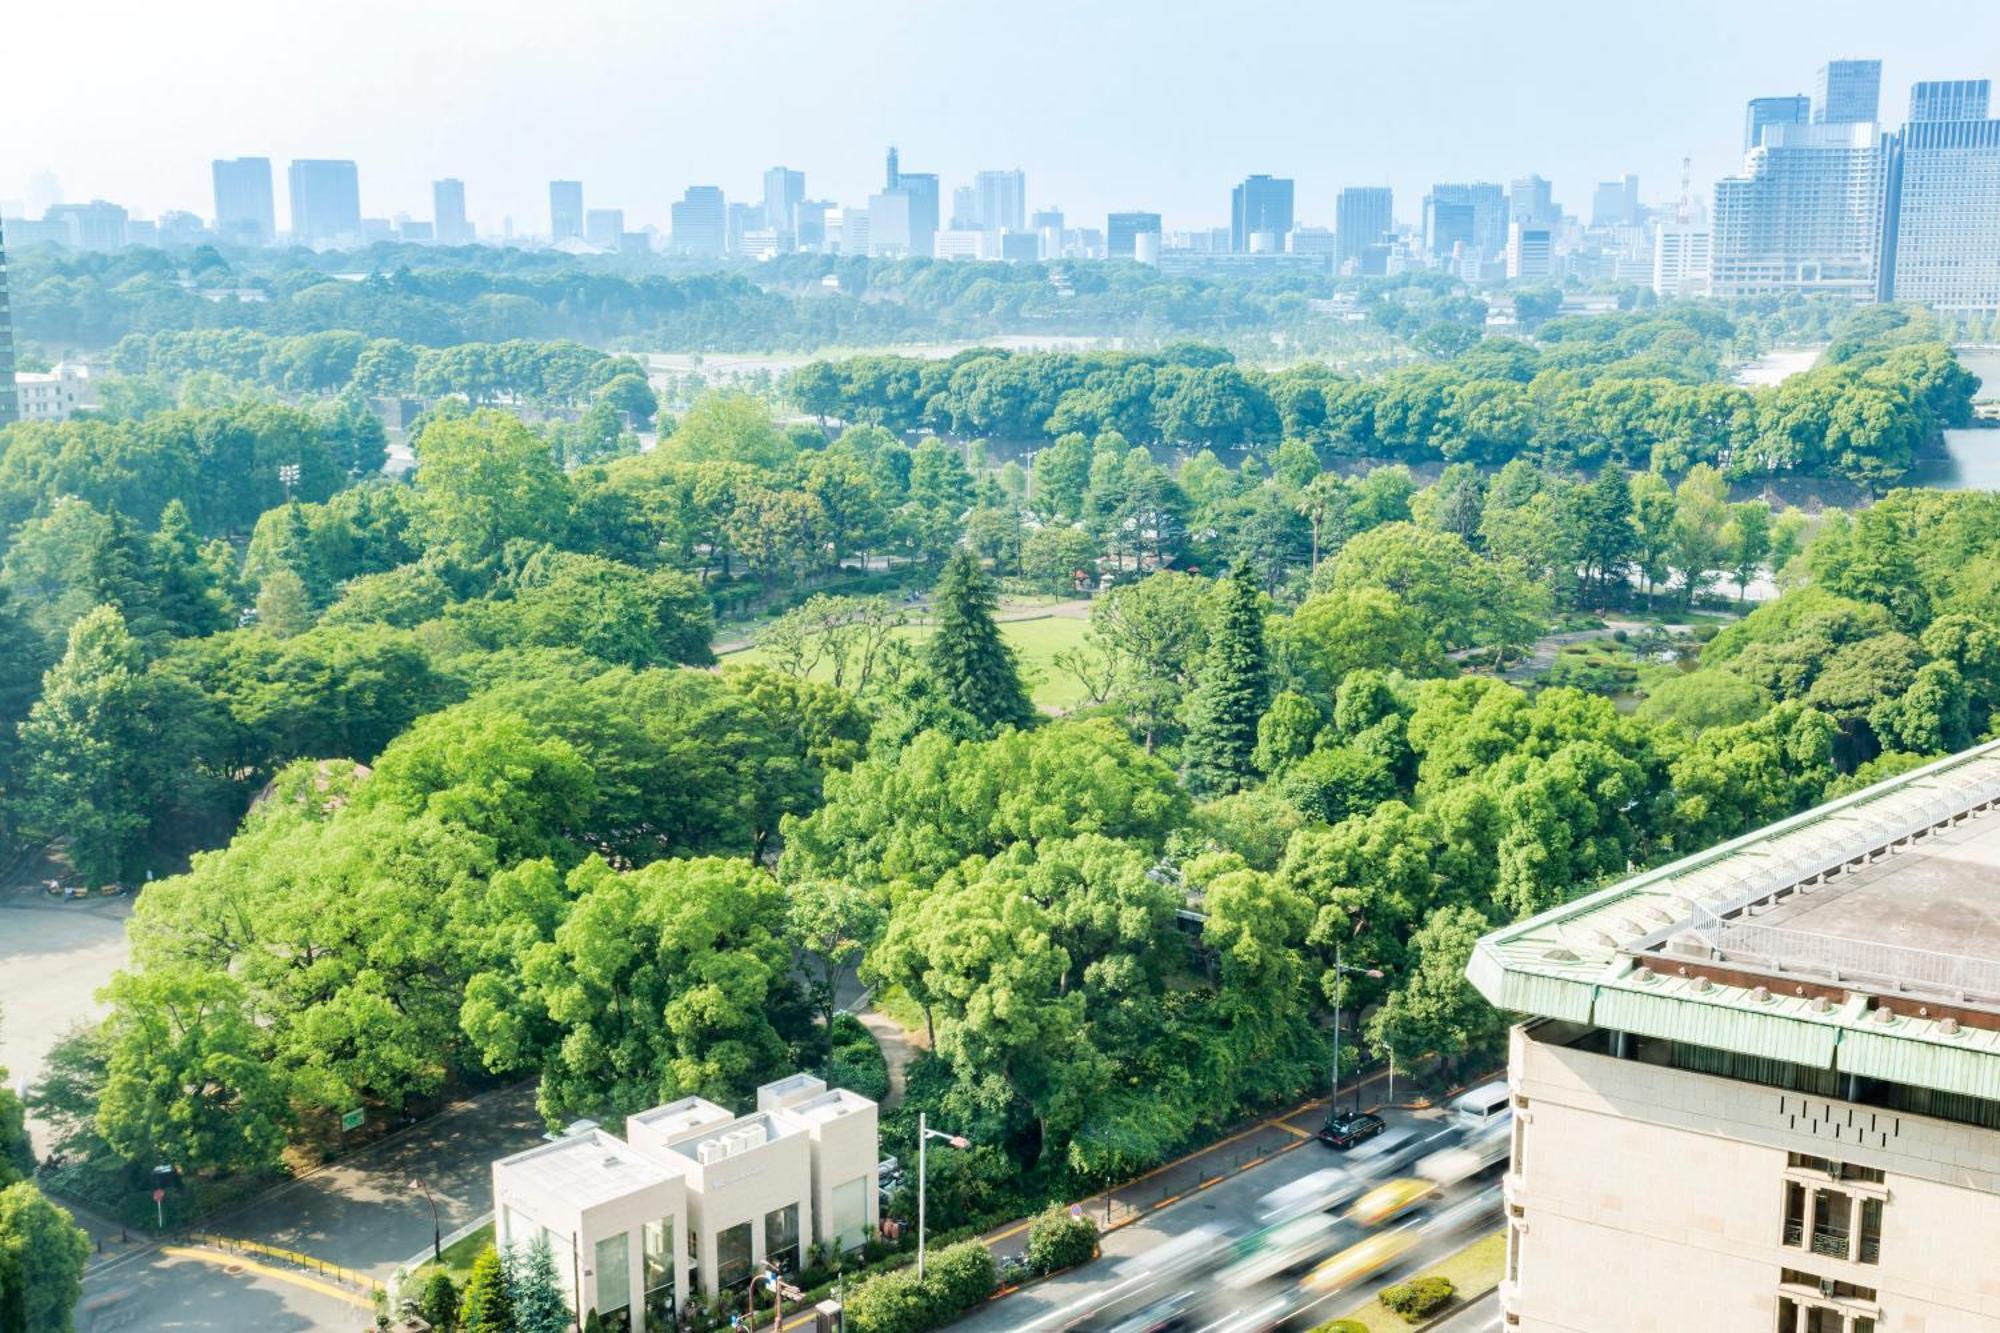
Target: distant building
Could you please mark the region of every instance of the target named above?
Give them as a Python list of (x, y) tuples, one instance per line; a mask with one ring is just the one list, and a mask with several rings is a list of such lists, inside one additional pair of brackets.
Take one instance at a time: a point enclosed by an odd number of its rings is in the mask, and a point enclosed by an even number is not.
[(435, 231), (433, 222), (399, 216), (396, 223), (397, 238), (406, 242), (425, 244), (433, 243), (435, 239)]
[(1454, 246), (1462, 246), (1480, 261), (1504, 255), (1508, 235), (1509, 197), (1497, 183), (1474, 182), (1467, 184), (1435, 183), (1425, 200), (1425, 251), (1435, 259), (1451, 256)]
[(212, 167), (216, 235), (222, 241), (249, 246), (267, 246), (275, 240), (276, 230), (271, 163), (266, 157), (245, 157), (231, 160), (214, 160)]
[[(880, 257), (905, 257), (915, 254), (912, 221), (912, 196), (898, 188), (871, 195), (868, 204), (868, 255)], [(929, 253), (928, 245), (923, 253)]]
[(932, 253), (933, 239), (939, 227), (939, 183), (936, 174), (901, 172), (894, 193), (908, 199), (907, 232), (904, 253), (917, 256), (927, 256)]
[(436, 240), (441, 244), (454, 246), (470, 244), (476, 239), (475, 230), (467, 216), (463, 181), (453, 178), (446, 178), (433, 182), (434, 219)]
[(49, 372), (16, 372), (13, 378), (19, 420), (49, 422), (67, 420), (75, 411), (95, 408), (98, 404), (96, 387), (86, 366), (64, 362), (58, 364)]
[(1510, 223), (1509, 239), (1506, 256), (1506, 274), (1509, 281), (1530, 282), (1547, 282), (1553, 274), (1553, 232), (1548, 226), (1517, 222)]
[(1656, 229), (1652, 283), (1652, 291), (1663, 299), (1689, 298), (1709, 295), (1712, 276), (1712, 231), (1706, 224), (1667, 222)]
[(0, 228), (0, 428), (18, 419), (18, 406), (15, 389), (15, 366), (4, 230)]
[(795, 229), (794, 242), (798, 249), (816, 251), (824, 249), (828, 240), (828, 215), (836, 208), (831, 202), (823, 200), (817, 201), (801, 200), (794, 206), (793, 219)]
[(1135, 258), (1135, 238), (1141, 234), (1160, 235), (1162, 219), (1160, 214), (1153, 212), (1120, 212), (1107, 215), (1106, 238), (1106, 257), (1110, 259)]
[(1912, 88), (1908, 119), (1910, 123), (1945, 121), (1984, 121), (1989, 115), (1990, 81), (1986, 79), (1916, 82)]
[(624, 215), (622, 209), (592, 209), (585, 212), (584, 238), (591, 246), (611, 252), (619, 251), (624, 230)]
[(726, 207), (726, 250), (733, 255), (743, 250), (744, 239), (748, 233), (766, 229), (763, 205), (732, 200)]
[(977, 226), (989, 230), (1022, 230), (1025, 222), (1025, 175), (1020, 169), (979, 171), (976, 175), (973, 186), (976, 204), (973, 220)]
[(556, 180), (549, 183), (551, 242), (582, 237), (584, 225), (583, 189), (580, 181), (568, 180)]
[(1286, 238), (1285, 248), (1288, 253), (1321, 256), (1331, 259), (1337, 248), (1335, 232), (1331, 228), (1315, 227), (1295, 227)]
[(1346, 187), (1339, 192), (1336, 202), (1336, 265), (1343, 266), (1350, 262), (1358, 262), (1370, 247), (1378, 246), (1393, 228), (1393, 194), (1389, 187)]
[(1635, 225), (1640, 219), (1638, 177), (1628, 174), (1620, 180), (1598, 183), (1593, 190), (1591, 226), (1595, 228), (1609, 228)]
[(690, 186), (684, 192), (683, 200), (671, 204), (671, 248), (674, 253), (690, 256), (714, 257), (724, 254), (727, 238), (727, 208), (722, 189), (712, 186)]
[(979, 208), (977, 191), (971, 186), (961, 186), (953, 189), (950, 226), (954, 229), (973, 230), (979, 227)]
[(805, 194), (805, 172), (780, 166), (768, 169), (764, 176), (764, 222), (767, 227), (778, 233), (781, 247), (787, 249), (804, 246), (796, 214)]
[(1872, 124), (1879, 120), (1880, 60), (1831, 60), (1817, 70), (1811, 108), (1811, 124)]
[(1290, 179), (1253, 174), (1231, 191), (1231, 251), (1237, 253), (1249, 253), (1254, 249), (1253, 238), (1261, 236), (1267, 238), (1261, 244), (1264, 249), (1281, 250), (1283, 237), (1292, 230), (1294, 223), (1294, 182)]
[(951, 228), (935, 233), (934, 256), (942, 260), (977, 260), (983, 257), (982, 250), (983, 242), (988, 234), (984, 230), (973, 228)]
[(357, 241), (362, 233), (357, 168), (352, 160), (294, 160), (289, 164), (288, 175), (291, 215), (292, 240), (308, 245)]
[(1522, 222), (1532, 226), (1554, 227), (1561, 221), (1561, 215), (1553, 200), (1551, 183), (1538, 175), (1532, 174), (1512, 181), (1509, 193), (1510, 222)]
[(218, 238), (196, 214), (182, 210), (168, 210), (163, 212), (157, 223), (157, 240), (162, 246), (179, 248), (197, 245)]
[(841, 209), (841, 219), (838, 236), (840, 254), (851, 256), (867, 256), (871, 254), (872, 211), (868, 208), (849, 208)]
[(106, 251), (120, 248), (127, 243), (128, 213), (122, 206), (102, 200), (94, 200), (86, 204), (58, 204), (47, 210), (45, 221), (62, 223), (66, 230), (68, 244), (77, 249), (93, 251)]
[(1883, 264), (1876, 294), (1884, 299), (1920, 302), (1937, 310), (1963, 314), (2000, 312), (2000, 120), (1913, 121), (1887, 140)]
[(1877, 289), (1884, 208), (1885, 152), (1874, 125), (1866, 122), (1766, 126), (1761, 144), (1751, 150), (1740, 173), (1716, 183), (1712, 241), (1713, 294), (1724, 299), (1789, 292), (1844, 295), (1860, 300), (1874, 299)]
[(1035, 262), (1041, 257), (1041, 233), (1031, 230), (1005, 230), (1000, 233), (1000, 258), (1008, 262)]
[(1743, 149), (1746, 153), (1761, 142), (1764, 128), (1770, 125), (1810, 124), (1811, 99), (1805, 93), (1792, 95), (1751, 98), (1746, 107)]

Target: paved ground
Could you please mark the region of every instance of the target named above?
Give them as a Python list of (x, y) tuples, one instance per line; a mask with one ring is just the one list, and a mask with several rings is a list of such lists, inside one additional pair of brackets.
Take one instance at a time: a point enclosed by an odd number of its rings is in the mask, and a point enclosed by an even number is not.
[(350, 1299), (246, 1269), (234, 1274), (201, 1259), (154, 1253), (145, 1262), (130, 1264), (111, 1274), (86, 1281), (85, 1296), (76, 1318), (76, 1333), (112, 1333), (117, 1330), (201, 1330), (205, 1333), (300, 1333), (307, 1330), (357, 1331), (373, 1326), (370, 1311)]
[(1436, 1333), (1491, 1333), (1502, 1328), (1502, 1319), (1497, 1292), (1493, 1292), (1471, 1303), (1463, 1309), (1435, 1327)]
[[(34, 1082), (50, 1047), (73, 1026), (100, 1018), (104, 1011), (94, 995), (130, 957), (124, 926), (131, 909), (130, 897), (64, 902), (28, 891), (0, 898), (0, 1066), (7, 1070), (7, 1085), (18, 1088)], [(46, 1135), (32, 1118), (28, 1123), (39, 1154), (47, 1151)]]

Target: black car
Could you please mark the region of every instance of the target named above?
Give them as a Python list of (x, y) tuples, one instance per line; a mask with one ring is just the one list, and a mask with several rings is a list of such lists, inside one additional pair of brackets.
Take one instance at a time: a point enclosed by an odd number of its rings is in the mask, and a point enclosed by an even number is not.
[(1319, 1131), (1316, 1138), (1325, 1145), (1344, 1151), (1381, 1133), (1386, 1127), (1386, 1122), (1375, 1114), (1351, 1110), (1344, 1110), (1333, 1113)]

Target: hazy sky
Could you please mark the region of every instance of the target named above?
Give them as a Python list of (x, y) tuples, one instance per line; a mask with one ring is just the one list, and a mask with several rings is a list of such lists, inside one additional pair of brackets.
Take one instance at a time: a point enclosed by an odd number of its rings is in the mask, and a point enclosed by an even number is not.
[(148, 3), (143, 0), (26, 0), (10, 9), (0, 101), (0, 199), (21, 200), (30, 172), (53, 170), (68, 200), (107, 197), (148, 216), (173, 207), (211, 214), (209, 159), (242, 154), (272, 157), (285, 225), (284, 162), (293, 156), (356, 158), (365, 215), (430, 217), (430, 180), (458, 175), (482, 230), (511, 213), (519, 232), (547, 231), (547, 180), (581, 178), (588, 207), (623, 206), (629, 227), (666, 222), (668, 205), (688, 183), (719, 183), (732, 198), (761, 199), (761, 170), (776, 163), (806, 170), (808, 196), (863, 203), (892, 141), (908, 170), (939, 172), (946, 195), (982, 167), (1025, 168), (1031, 207), (1062, 205), (1075, 221), (1099, 226), (1107, 209), (1159, 209), (1169, 229), (1226, 223), (1230, 184), (1255, 171), (1296, 177), (1299, 221), (1327, 225), (1343, 184), (1392, 184), (1398, 218), (1414, 219), (1428, 182), (1544, 174), (1568, 209), (1587, 213), (1591, 182), (1636, 170), (1648, 200), (1671, 200), (1687, 154), (1699, 193), (1737, 164), (1746, 97), (1809, 90), (1814, 67), (1828, 57), (1882, 57), (1884, 118), (1900, 121), (1913, 79), (2000, 76), (2000, 4), (1990, 0), (1521, 0), (1310, 0), (1197, 3), (1067, 0), (829, 3), (825, 0), (386, 0)]

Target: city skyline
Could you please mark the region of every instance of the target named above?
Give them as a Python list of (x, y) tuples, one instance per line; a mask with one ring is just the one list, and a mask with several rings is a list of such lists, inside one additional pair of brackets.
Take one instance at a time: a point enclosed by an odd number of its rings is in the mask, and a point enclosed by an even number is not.
[[(1331, 225), (1339, 189), (1373, 184), (1393, 188), (1407, 223), (1432, 182), (1547, 177), (1562, 208), (1584, 215), (1594, 183), (1637, 173), (1651, 202), (1671, 198), (1683, 156), (1705, 184), (1737, 168), (1747, 98), (1811, 92), (1811, 70), (1827, 59), (1880, 58), (1882, 117), (1899, 123), (1914, 82), (1982, 77), (1980, 27), (2000, 37), (2000, 19), (1920, 0), (1884, 29), (1863, 5), (1695, 6), (1643, 67), (1606, 61), (1579, 33), (1548, 43), (1501, 31), (1463, 50), (1383, 41), (1385, 59), (1343, 64), (1339, 80), (1307, 76), (1391, 21), (1370, 13), (1293, 17), (1306, 40), (1271, 43), (1277, 7), (1253, 6), (1227, 21), (1201, 8), (1202, 43), (1049, 7), (1050, 18), (1079, 40), (1039, 50), (1047, 24), (977, 25), (968, 15), (906, 6), (906, 20), (869, 28), (881, 65), (941, 73), (887, 83), (847, 107), (825, 96), (827, 75), (854, 40), (827, 16), (784, 3), (759, 6), (770, 22), (743, 25), (740, 10), (699, 4), (607, 24), (577, 23), (575, 49), (561, 52), (520, 39), (528, 17), (496, 13), (489, 28), (449, 12), (400, 17), (397, 48), (353, 53), (369, 70), (357, 79), (338, 57), (359, 35), (314, 34), (327, 53), (306, 70), (284, 69), (258, 55), (291, 21), (249, 8), (202, 59), (230, 59), (230, 77), (190, 88), (145, 64), (146, 28), (158, 15), (124, 16), (103, 59), (63, 77), (24, 69), (9, 97), (10, 137), (0, 145), (0, 199), (20, 201), (31, 173), (53, 170), (67, 200), (115, 199), (145, 217), (180, 208), (206, 216), (212, 158), (349, 158), (359, 163), (364, 216), (427, 216), (433, 180), (465, 180), (468, 214), (483, 232), (543, 233), (550, 179), (583, 180), (589, 206), (622, 208), (627, 227), (664, 226), (686, 186), (716, 184), (731, 201), (759, 199), (764, 170), (780, 163), (807, 172), (807, 197), (865, 204), (887, 142), (939, 174), (948, 194), (984, 170), (1026, 170), (1028, 212), (1057, 206), (1076, 219), (1136, 210), (1162, 212), (1170, 229), (1228, 225), (1228, 187), (1257, 171), (1295, 180), (1300, 225)], [(1218, 131), (1215, 98), (1186, 98), (1174, 65), (1205, 61), (1217, 94), (1239, 75), (1253, 73), (1264, 108), (1245, 130)], [(749, 100), (714, 72), (753, 43), (778, 93)], [(1064, 96), (1036, 101), (1009, 93), (1008, 72), (1035, 58)], [(1065, 76), (1067, 65), (1089, 62), (1099, 29), (1132, 55), (1088, 78)], [(259, 126), (257, 141), (218, 142), (187, 127), (232, 119)], [(953, 42), (978, 41), (984, 59), (964, 78), (942, 76)], [(1497, 63), (1513, 71), (1507, 100), (1470, 95)], [(640, 56), (655, 63), (649, 78), (606, 78), (607, 70)], [(486, 68), (441, 83), (416, 71), (441, 64)], [(1433, 2), (1398, 23), (1463, 11)], [(498, 99), (522, 82), (542, 87), (536, 99)], [(1409, 115), (1368, 116), (1392, 97)], [(81, 102), (103, 112), (79, 121), (64, 110)], [(1590, 7), (1568, 4), (1557, 17), (1581, 21)], [(24, 37), (55, 19), (25, 15)], [(1076, 121), (1104, 124), (1107, 133), (1075, 134)], [(346, 32), (368, 30), (365, 4)], [(277, 216), (291, 212), (280, 175)], [(514, 66), (540, 59), (532, 77)]]

